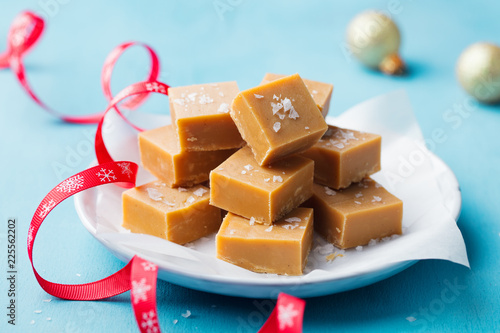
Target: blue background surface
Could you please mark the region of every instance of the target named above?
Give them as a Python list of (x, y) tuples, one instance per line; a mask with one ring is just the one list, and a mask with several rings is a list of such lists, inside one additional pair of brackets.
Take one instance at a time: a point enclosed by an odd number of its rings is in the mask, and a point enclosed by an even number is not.
[[(29, 79), (39, 96), (56, 109), (69, 114), (87, 114), (101, 110), (107, 105), (100, 88), (101, 65), (113, 46), (128, 40), (138, 40), (151, 44), (161, 56), (162, 65), (161, 80), (175, 86), (236, 79), (242, 90), (258, 84), (265, 72), (290, 73), (299, 72), (303, 77), (334, 83), (335, 89), (329, 115), (337, 115), (353, 105), (380, 94), (403, 88), (407, 90), (425, 137), (430, 139), (434, 130), (443, 129), (447, 139), (431, 148), (456, 172), (463, 194), (463, 209), (458, 224), (464, 236), (472, 270), (447, 262), (434, 260), (422, 261), (394, 277), (364, 288), (329, 296), (307, 299), (304, 332), (386, 331), (500, 331), (500, 207), (496, 202), (500, 196), (498, 176), (500, 169), (500, 107), (472, 103), (472, 111), (452, 122), (445, 122), (444, 114), (467, 104), (469, 100), (455, 79), (454, 68), (460, 52), (471, 43), (484, 40), (500, 43), (499, 3), (492, 1), (350, 1), (251, 1), (247, 0), (167, 1), (96, 1), (70, 0), (60, 1), (2, 1), (0, 8), (0, 45), (4, 45), (11, 20), (23, 9), (31, 9), (45, 15), (48, 23), (42, 40), (25, 59)], [(95, 127), (64, 124), (44, 112), (29, 99), (8, 69), (0, 72), (0, 157), (0, 236), (0, 331), (19, 332), (94, 332), (137, 331), (128, 293), (98, 302), (77, 302), (54, 299), (39, 287), (31, 270), (24, 245), (31, 216), (44, 195), (63, 179), (85, 168), (93, 158), (92, 144)], [(43, 277), (61, 283), (82, 283), (104, 278), (124, 265), (98, 243), (82, 226), (75, 212), (72, 200), (67, 200), (52, 213), (39, 233), (35, 247), (35, 264)], [(271, 301), (235, 298), (194, 291), (159, 281), (158, 286), (160, 321), (163, 331), (256, 332), (272, 307)], [(365, 69), (342, 52), (346, 24), (359, 12), (370, 8), (390, 11), (403, 33), (402, 55), (411, 69), (410, 76), (395, 78)], [(6, 235), (8, 217), (18, 218), (18, 310), (16, 328), (6, 324)], [(114, 92), (145, 77), (148, 70), (148, 58), (142, 50), (131, 50), (118, 62), (112, 84)], [(167, 100), (162, 96), (152, 96), (141, 110), (147, 112), (168, 113)], [(230, 3), (230, 10), (218, 13), (213, 5)], [(181, 316), (188, 308), (193, 315), (186, 319)], [(449, 283), (459, 286), (451, 291)], [(417, 318), (414, 322), (406, 320), (410, 316)], [(56, 165), (68, 167), (58, 171)]]

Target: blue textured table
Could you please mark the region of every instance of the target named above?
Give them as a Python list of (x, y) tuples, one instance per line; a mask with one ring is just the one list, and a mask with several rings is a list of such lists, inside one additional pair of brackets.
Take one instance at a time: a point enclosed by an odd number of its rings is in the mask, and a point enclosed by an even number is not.
[[(451, 6), (436, 2), (362, 1), (357, 2), (212, 0), (208, 1), (153, 1), (145, 2), (61, 0), (4, 1), (0, 7), (0, 45), (4, 45), (11, 20), (21, 10), (29, 8), (45, 15), (48, 26), (41, 41), (25, 59), (29, 78), (38, 94), (51, 106), (66, 113), (83, 114), (103, 109), (106, 104), (100, 85), (101, 66), (109, 50), (125, 40), (145, 41), (157, 49), (162, 61), (161, 80), (175, 86), (236, 79), (242, 89), (256, 85), (266, 71), (281, 73), (299, 72), (304, 77), (333, 83), (335, 87), (330, 114), (337, 115), (349, 107), (374, 96), (401, 88), (407, 89), (425, 137), (430, 139), (431, 148), (456, 172), (463, 194), (463, 211), (458, 223), (466, 243), (472, 270), (447, 262), (433, 260), (420, 262), (392, 278), (361, 289), (329, 296), (307, 299), (304, 332), (381, 331), (500, 331), (500, 206), (494, 202), (500, 195), (498, 176), (500, 161), (500, 107), (471, 104), (456, 82), (454, 68), (460, 52), (474, 41), (487, 40), (500, 43), (499, 3), (457, 1)], [(61, 180), (85, 168), (93, 158), (92, 144), (95, 127), (64, 124), (44, 112), (29, 99), (8, 69), (0, 72), (0, 125), (2, 162), (0, 166), (0, 266), (2, 273), (0, 285), (1, 332), (102, 332), (137, 331), (128, 293), (98, 302), (74, 302), (55, 299), (41, 290), (34, 277), (24, 248), (28, 225), (36, 207), (45, 194)], [(40, 273), (49, 280), (64, 283), (83, 283), (104, 277), (124, 266), (83, 228), (75, 212), (71, 199), (55, 210), (40, 231), (35, 248), (35, 262)], [(159, 281), (158, 286), (160, 322), (164, 331), (256, 332), (272, 308), (272, 301), (234, 298), (194, 291)], [(412, 71), (409, 77), (393, 78), (362, 68), (342, 52), (346, 25), (355, 14), (367, 8), (388, 10), (400, 27), (403, 37), (402, 54)], [(17, 314), (15, 328), (7, 324), (6, 241), (8, 217), (17, 218), (18, 257)], [(131, 50), (118, 62), (112, 84), (115, 92), (128, 84), (144, 78), (148, 70), (147, 57), (142, 50)], [(167, 99), (154, 95), (143, 107), (144, 112), (168, 112)], [(454, 122), (447, 122), (443, 117), (447, 110), (457, 113), (460, 107), (465, 110)], [(442, 128), (446, 138), (443, 142), (432, 142), (432, 132)], [(186, 319), (181, 316), (188, 308), (193, 315)]]

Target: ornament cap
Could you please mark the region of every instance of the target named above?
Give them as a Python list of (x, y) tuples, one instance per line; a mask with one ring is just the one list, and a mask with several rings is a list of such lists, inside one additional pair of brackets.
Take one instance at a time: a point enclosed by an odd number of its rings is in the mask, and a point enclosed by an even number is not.
[(388, 56), (380, 63), (379, 68), (382, 72), (388, 75), (402, 75), (406, 73), (406, 66), (404, 62), (398, 54), (395, 53)]

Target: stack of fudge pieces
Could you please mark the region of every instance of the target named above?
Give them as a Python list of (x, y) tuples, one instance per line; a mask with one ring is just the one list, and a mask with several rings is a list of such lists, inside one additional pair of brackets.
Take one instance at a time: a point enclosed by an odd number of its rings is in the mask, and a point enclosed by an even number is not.
[(235, 81), (170, 88), (169, 93), (172, 125), (139, 133), (139, 145), (142, 165), (159, 180), (123, 192), (123, 226), (133, 232), (153, 235), (180, 244), (188, 243), (215, 232), (218, 258), (255, 272), (294, 275), (302, 274), (311, 248), (314, 230), (334, 245), (343, 249), (364, 245), (375, 239), (401, 233), (402, 215), (402, 202), (368, 176), (380, 170), (381, 136), (327, 125), (324, 119), (328, 111), (333, 85), (303, 79), (297, 74), (289, 76), (267, 74), (259, 86), (240, 92)]

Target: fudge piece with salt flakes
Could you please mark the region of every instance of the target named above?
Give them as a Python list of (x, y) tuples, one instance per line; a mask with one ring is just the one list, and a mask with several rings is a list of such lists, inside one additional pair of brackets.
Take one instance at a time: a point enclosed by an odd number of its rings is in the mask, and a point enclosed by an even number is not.
[(297, 155), (288, 157), (277, 162), (270, 166), (258, 166), (249, 147), (244, 147), (235, 153), (210, 173), (211, 204), (220, 208), (247, 218), (254, 218), (256, 222), (268, 225), (284, 216), (311, 196), (314, 170), (313, 161)]
[(370, 178), (366, 178), (362, 181), (354, 184), (345, 189), (337, 191), (315, 183), (313, 187), (314, 195), (303, 205), (314, 209), (314, 229), (327, 240), (342, 249), (366, 245), (372, 240), (402, 233), (402, 227), (403, 205), (402, 201), (390, 193), (379, 184)]
[(168, 89), (170, 104), (170, 111), (173, 124), (177, 133), (179, 147), (183, 150), (194, 151), (209, 151), (238, 148), (245, 144), (229, 113), (232, 100), (235, 98), (239, 91), (236, 81), (228, 82), (195, 85), (179, 87), (172, 87)]
[(300, 154), (315, 161), (315, 182), (324, 185), (337, 189), (348, 187), (351, 183), (358, 182), (364, 178), (377, 172), (381, 169), (381, 136), (373, 134), (352, 130), (344, 129), (330, 125), (327, 131), (319, 141), (313, 147)]
[(301, 275), (305, 267), (313, 238), (313, 210), (308, 208), (297, 208), (270, 226), (254, 224), (251, 220), (229, 213), (225, 217), (216, 238), (217, 258), (255, 272), (290, 275)]
[[(333, 92), (333, 85), (328, 83), (319, 82), (306, 79), (302, 79), (312, 96), (324, 118), (328, 114), (332, 92)], [(260, 84), (264, 84), (274, 80), (282, 78), (287, 75), (276, 74), (270, 73), (266, 73), (263, 79)]]
[(155, 181), (126, 191), (122, 193), (123, 211), (123, 227), (134, 233), (148, 234), (168, 240), (178, 244), (183, 244), (194, 241), (217, 231), (221, 223), (221, 212), (219, 208), (209, 205), (209, 189), (200, 185), (189, 188), (178, 188), (174, 189), (159, 181)]
[(139, 147), (142, 166), (156, 177), (171, 187), (184, 186), (192, 186), (208, 180), (210, 171), (221, 163), (236, 151), (236, 149), (230, 149), (214, 151), (183, 151), (178, 147), (176, 139), (175, 130), (171, 125), (169, 125), (139, 133)]
[(327, 130), (327, 124), (302, 80), (297, 73), (241, 92), (234, 99), (231, 107), (230, 114), (244, 139), (250, 147), (259, 165), (268, 165), (288, 155), (304, 151), (316, 143)]

